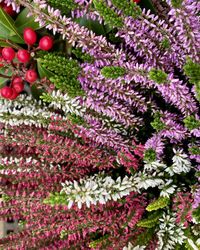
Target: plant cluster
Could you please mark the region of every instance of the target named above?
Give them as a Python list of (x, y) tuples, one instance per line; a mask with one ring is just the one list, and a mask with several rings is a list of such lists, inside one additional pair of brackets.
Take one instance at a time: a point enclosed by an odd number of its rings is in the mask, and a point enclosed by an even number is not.
[(0, 81), (1, 86), (0, 109), (0, 189), (2, 198), (0, 210), (0, 218), (4, 220), (11, 218), (19, 220), (20, 229), (18, 233), (11, 234), (0, 240), (0, 249), (32, 250), (73, 249), (154, 250), (199, 249), (200, 245), (199, 233), (200, 229), (200, 121), (199, 112), (200, 90), (200, 5), (198, 0), (169, 0), (157, 2), (153, 1), (101, 0), (4, 0), (2, 6), (11, 6), (16, 13), (12, 18), (4, 7), (0, 11), (0, 26), (4, 32), (0, 33), (1, 58)]

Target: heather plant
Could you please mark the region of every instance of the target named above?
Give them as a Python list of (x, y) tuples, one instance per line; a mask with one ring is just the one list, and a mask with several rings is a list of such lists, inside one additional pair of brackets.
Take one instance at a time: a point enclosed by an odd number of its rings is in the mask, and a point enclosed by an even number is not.
[[(143, 7), (143, 1), (111, 0), (32, 0), (5, 0), (0, 11), (0, 25), (4, 32), (0, 33), (1, 54), (0, 59), (1, 94), (0, 101), (0, 189), (2, 195), (0, 219), (16, 218), (21, 226), (19, 232), (0, 239), (0, 248), (5, 249), (115, 249), (146, 250), (199, 249), (200, 195), (199, 177), (200, 163), (200, 120), (199, 116), (200, 84), (200, 4), (198, 0), (177, 0), (153, 1)], [(10, 6), (15, 13), (12, 18), (4, 6)]]

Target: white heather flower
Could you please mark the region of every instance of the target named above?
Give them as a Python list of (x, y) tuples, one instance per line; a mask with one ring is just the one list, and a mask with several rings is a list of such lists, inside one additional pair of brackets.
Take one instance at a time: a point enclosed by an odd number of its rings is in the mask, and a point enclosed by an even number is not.
[(136, 191), (135, 185), (132, 177), (127, 177), (127, 176), (122, 179), (120, 177), (115, 180), (108, 176), (104, 176), (104, 172), (103, 174), (97, 174), (93, 176), (84, 179), (80, 179), (79, 182), (75, 181), (74, 182), (68, 181), (62, 184), (63, 188), (60, 193), (66, 193), (66, 198), (68, 202), (68, 208), (71, 208), (74, 203), (77, 203), (78, 207), (81, 208), (84, 202), (89, 208), (91, 204), (95, 205), (99, 202), (101, 204), (105, 204), (107, 201), (112, 200), (116, 201), (124, 196), (128, 195), (131, 191)]
[(79, 102), (78, 98), (74, 98), (74, 99), (70, 97), (67, 94), (63, 95), (59, 90), (57, 91), (53, 91), (50, 96), (51, 96), (51, 100), (52, 99), (49, 106), (52, 107), (61, 109), (67, 113), (75, 113), (76, 115), (83, 116), (83, 113), (84, 115), (86, 109), (79, 104)]
[(52, 112), (48, 110), (48, 108), (41, 105), (41, 101), (37, 101), (32, 98), (31, 96), (27, 97), (23, 96), (19, 96), (16, 100), (12, 101), (5, 99), (0, 99), (0, 122), (3, 122), (4, 124), (8, 124), (12, 126), (15, 126), (23, 124), (28, 125), (34, 125), (38, 127), (47, 127), (48, 125), (48, 120), (52, 115), (57, 116), (59, 116), (57, 114)]
[(139, 190), (145, 188), (143, 189), (148, 189), (150, 187), (154, 187), (162, 185), (164, 185), (165, 181), (160, 178), (158, 177), (160, 176), (155, 177), (153, 176), (149, 176), (145, 173), (142, 173), (140, 172), (135, 175), (134, 176), (134, 180), (136, 184), (136, 185)]
[(160, 219), (159, 230), (157, 233), (158, 239), (158, 245), (156, 249), (157, 250), (173, 250), (176, 244), (182, 245), (184, 242), (186, 238), (184, 235), (183, 226), (179, 225), (178, 227), (176, 224), (176, 219), (175, 215), (171, 215), (167, 214), (164, 213), (162, 218)]
[(173, 158), (172, 157), (173, 163), (172, 168), (173, 172), (179, 174), (183, 172), (185, 173), (189, 172), (192, 166), (191, 167), (191, 163), (190, 160), (189, 160), (187, 155), (184, 152), (183, 154), (183, 150), (177, 150), (177, 152), (174, 148), (173, 150), (175, 154)]
[(177, 187), (177, 186), (172, 184), (173, 180), (169, 179), (171, 180), (166, 180), (167, 182), (163, 185), (162, 185), (158, 188), (162, 190), (160, 194), (160, 196), (168, 197), (169, 198), (171, 194), (173, 194), (175, 191)]
[(139, 245), (134, 247), (129, 241), (128, 246), (124, 247), (123, 250), (143, 250), (147, 247), (145, 246), (139, 246)]
[(146, 161), (144, 165), (144, 170), (145, 172), (158, 170), (166, 168), (167, 166), (163, 163), (158, 160), (156, 161), (148, 163)]

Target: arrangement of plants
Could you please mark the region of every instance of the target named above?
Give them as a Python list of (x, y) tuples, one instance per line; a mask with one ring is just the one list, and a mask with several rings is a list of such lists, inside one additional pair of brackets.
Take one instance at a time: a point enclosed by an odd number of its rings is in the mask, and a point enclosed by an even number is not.
[(19, 221), (19, 232), (11, 234), (0, 240), (0, 249), (9, 250), (99, 249), (106, 250), (160, 250), (181, 249), (198, 250), (200, 246), (200, 184), (200, 119), (199, 115), (200, 87), (200, 2), (196, 0), (136, 1), (127, 0), (0, 0), (0, 134), (0, 191), (1, 195), (0, 220), (13, 218)]

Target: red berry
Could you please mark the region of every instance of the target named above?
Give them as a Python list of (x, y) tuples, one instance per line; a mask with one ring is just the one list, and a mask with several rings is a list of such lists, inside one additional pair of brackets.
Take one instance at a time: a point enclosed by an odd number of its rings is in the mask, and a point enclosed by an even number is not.
[(1, 89), (1, 96), (7, 99), (9, 99), (13, 94), (13, 89), (11, 87), (5, 86), (2, 88)]
[(12, 84), (19, 83), (23, 83), (23, 79), (21, 77), (17, 76), (12, 80)]
[(39, 42), (39, 48), (42, 50), (48, 51), (49, 50), (53, 47), (53, 40), (52, 38), (48, 36), (45, 36), (41, 38)]
[(37, 74), (35, 70), (28, 70), (25, 75), (25, 80), (26, 78), (27, 82), (31, 83), (35, 82), (38, 76), (37, 75)]
[(24, 39), (25, 43), (29, 45), (33, 45), (36, 41), (37, 39), (37, 35), (35, 31), (31, 28), (25, 28), (23, 34)]
[(133, 2), (138, 3), (142, 0), (133, 0)]
[(12, 92), (13, 90), (12, 96), (8, 99), (12, 100), (16, 99), (19, 94), (17, 92), (13, 87)]
[(27, 63), (30, 59), (30, 54), (27, 50), (23, 49), (20, 49), (17, 53), (17, 57), (19, 61), (23, 63)]
[(17, 94), (18, 93), (22, 92), (24, 88), (24, 84), (22, 78), (20, 77), (15, 77), (12, 82), (12, 88), (16, 90)]
[(13, 48), (9, 47), (5, 47), (4, 49), (3, 47), (2, 54), (3, 58), (8, 61), (12, 61), (15, 57), (15, 52)]
[(1, 3), (2, 8), (8, 15), (13, 16), (17, 13), (13, 10), (13, 9), (11, 5), (7, 6), (4, 2), (2, 5)]

